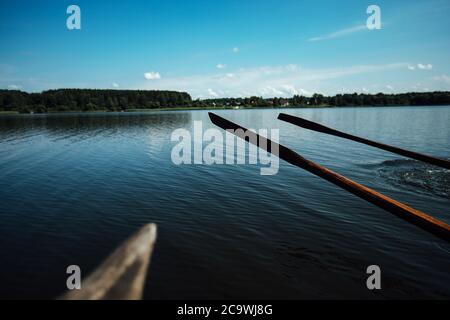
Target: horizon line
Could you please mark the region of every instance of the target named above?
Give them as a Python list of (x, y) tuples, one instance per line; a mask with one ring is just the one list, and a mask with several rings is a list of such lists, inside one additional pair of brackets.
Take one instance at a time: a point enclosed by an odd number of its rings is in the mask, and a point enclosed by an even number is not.
[(104, 91), (127, 91), (134, 92), (138, 91), (149, 92), (163, 92), (165, 91), (170, 92), (183, 93), (187, 94), (191, 97), (192, 101), (201, 100), (209, 100), (232, 99), (244, 99), (249, 98), (256, 97), (264, 99), (289, 99), (295, 96), (311, 98), (315, 95), (320, 95), (324, 97), (334, 97), (338, 95), (376, 95), (380, 94), (387, 95), (418, 94), (431, 93), (450, 93), (449, 90), (418, 91), (396, 92), (397, 93), (392, 92), (388, 93), (382, 91), (374, 93), (362, 92), (350, 92), (330, 94), (326, 94), (315, 92), (310, 95), (298, 94), (294, 94), (289, 97), (278, 96), (266, 97), (254, 95), (250, 96), (242, 97), (232, 97), (234, 96), (226, 97), (198, 98), (193, 99), (189, 92), (185, 91), (172, 90), (166, 89), (138, 89), (102, 88), (64, 88), (50, 89), (39, 91), (29, 91), (17, 89), (0, 88), (0, 91), (21, 92), (28, 94), (42, 94), (46, 92), (52, 91), (71, 90), (81, 90)]

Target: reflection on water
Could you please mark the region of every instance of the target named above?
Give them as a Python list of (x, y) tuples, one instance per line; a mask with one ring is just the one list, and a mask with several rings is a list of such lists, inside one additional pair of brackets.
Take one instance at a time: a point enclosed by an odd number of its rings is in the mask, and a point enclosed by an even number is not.
[[(191, 129), (194, 121), (201, 120), (205, 130), (212, 126), (205, 111), (0, 116), (0, 251), (2, 255), (0, 297), (28, 297), (53, 298), (65, 290), (66, 265), (79, 264), (85, 275), (124, 239), (144, 223), (155, 222), (159, 227), (159, 236), (145, 292), (147, 298), (450, 298), (450, 252), (448, 244), (419, 229), (300, 169), (280, 161), (280, 172), (274, 176), (260, 176), (260, 167), (253, 165), (174, 166), (170, 159), (171, 147), (170, 135), (177, 127)], [(363, 145), (299, 128), (276, 119), (280, 110), (221, 110), (217, 114), (247, 127), (280, 129), (280, 142), (303, 156), (440, 219), (450, 223), (449, 172)], [(450, 107), (403, 107), (396, 108), (287, 109), (282, 111), (370, 139), (450, 159)], [(382, 269), (382, 292), (373, 293), (365, 288), (366, 266), (377, 263)]]
[(120, 130), (127, 133), (141, 134), (152, 127), (162, 127), (171, 128), (183, 127), (190, 123), (190, 113), (186, 112), (182, 113), (178, 112), (170, 114), (162, 112), (148, 114), (142, 113), (134, 113), (124, 114), (118, 113), (68, 114), (38, 115), (29, 116), (24, 115), (0, 117), (0, 138), (4, 142), (8, 142), (8, 140), (19, 141), (23, 139), (31, 138), (35, 135), (47, 135), (51, 138), (56, 139), (64, 139), (73, 137), (84, 138), (95, 137), (99, 135), (105, 137), (114, 134), (120, 133)]

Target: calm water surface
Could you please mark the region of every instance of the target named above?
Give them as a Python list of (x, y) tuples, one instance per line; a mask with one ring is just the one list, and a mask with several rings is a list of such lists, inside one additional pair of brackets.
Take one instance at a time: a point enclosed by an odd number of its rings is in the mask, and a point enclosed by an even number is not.
[[(171, 163), (171, 133), (178, 128), (191, 128), (195, 120), (202, 120), (204, 128), (213, 127), (205, 111), (7, 116), (0, 117), (0, 298), (54, 298), (65, 290), (66, 266), (77, 263), (86, 275), (121, 242), (146, 222), (158, 223), (159, 235), (144, 295), (147, 299), (229, 298), (281, 298), (298, 299), (321, 298), (450, 298), (450, 245), (390, 214), (300, 169), (281, 161), (279, 172), (276, 176), (261, 176), (258, 165), (187, 165), (177, 166)], [(302, 155), (383, 193), (450, 223), (450, 172), (352, 142), (301, 129), (276, 119), (281, 110), (230, 110), (217, 113), (248, 128), (280, 128), (280, 141)], [(363, 137), (450, 159), (450, 107), (402, 107), (389, 108), (289, 109), (284, 111)], [(365, 268), (372, 264), (380, 265), (382, 272), (382, 291), (367, 291)]]

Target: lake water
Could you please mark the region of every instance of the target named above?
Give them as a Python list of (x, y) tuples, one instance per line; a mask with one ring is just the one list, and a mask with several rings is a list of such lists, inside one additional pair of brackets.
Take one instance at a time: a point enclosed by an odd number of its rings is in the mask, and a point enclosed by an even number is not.
[[(261, 176), (259, 165), (174, 165), (171, 161), (171, 133), (178, 128), (191, 128), (195, 120), (202, 120), (204, 128), (213, 127), (205, 111), (174, 111), (170, 112), (0, 116), (0, 298), (54, 298), (65, 291), (67, 265), (78, 264), (85, 276), (126, 238), (148, 221), (157, 223), (159, 234), (146, 285), (145, 299), (248, 298), (326, 299), (337, 298), (387, 299), (392, 298), (450, 298), (450, 244), (298, 168), (281, 161), (278, 175)], [(450, 171), (424, 164), (353, 142), (302, 129), (276, 119), (280, 111), (306, 118), (343, 131), (401, 147), (450, 159), (450, 107), (387, 107), (383, 108), (344, 108), (261, 110), (221, 110), (216, 113), (243, 126), (255, 128), (280, 128), (280, 142), (307, 158), (411, 206), (450, 223)], [(380, 265), (382, 273), (382, 290), (374, 292), (366, 288), (366, 267), (373, 264)]]

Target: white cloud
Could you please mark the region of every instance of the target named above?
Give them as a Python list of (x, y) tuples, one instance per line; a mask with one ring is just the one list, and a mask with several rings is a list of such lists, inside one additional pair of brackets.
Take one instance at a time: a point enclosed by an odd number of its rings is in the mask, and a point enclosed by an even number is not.
[(219, 69), (224, 69), (227, 67), (225, 66), (227, 65), (223, 64), (220, 63), (215, 66)]
[(419, 63), (415, 65), (408, 65), (408, 69), (412, 71), (417, 70), (432, 70), (433, 66), (432, 64), (423, 64)]
[(119, 88), (120, 87), (118, 83), (114, 82), (113, 82), (111, 86), (114, 88)]
[(146, 72), (144, 75), (145, 79), (150, 80), (154, 80), (161, 79), (161, 76), (159, 72)]
[(284, 92), (284, 94), (288, 93), (291, 95), (310, 95), (312, 94), (308, 91), (304, 89), (300, 88), (296, 88), (292, 85), (283, 85), (281, 86)]
[(218, 97), (218, 95), (215, 91), (210, 88), (208, 90), (208, 94), (213, 97)]
[(319, 41), (336, 38), (341, 37), (348, 35), (366, 30), (368, 30), (366, 25), (362, 25), (358, 25), (353, 27), (342, 29), (325, 35), (314, 37), (307, 40), (311, 42)]
[(239, 47), (235, 47), (231, 50), (235, 53), (236, 53), (240, 52), (240, 48)]
[(267, 86), (262, 88), (261, 88), (258, 93), (260, 93), (257, 95), (266, 96), (282, 96), (286, 94), (282, 91), (275, 88), (271, 86)]
[(360, 65), (337, 68), (319, 69), (305, 69), (293, 64), (281, 66), (265, 66), (253, 68), (244, 68), (235, 70), (231, 73), (221, 73), (165, 78), (151, 84), (144, 82), (135, 89), (151, 89), (188, 91), (194, 99), (205, 95), (205, 89), (209, 95), (214, 97), (249, 96), (253, 95), (267, 97), (278, 96), (289, 97), (295, 94), (308, 95), (320, 91), (326, 94), (333, 94), (337, 92), (342, 81), (333, 81), (336, 79), (351, 78), (352, 76), (374, 74), (366, 77), (368, 83), (355, 83), (359, 88), (364, 85), (368, 86), (373, 81), (373, 77), (383, 77), (385, 72), (407, 68), (408, 63), (394, 63), (381, 65)]
[(426, 65), (419, 63), (418, 65), (417, 63), (417, 67), (422, 70), (430, 70), (434, 67), (430, 64), (426, 64)]
[(20, 90), (22, 87), (20, 85), (16, 85), (13, 84), (9, 85), (8, 84), (8, 89), (11, 90)]

